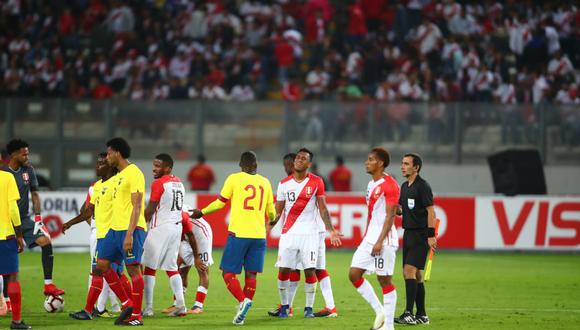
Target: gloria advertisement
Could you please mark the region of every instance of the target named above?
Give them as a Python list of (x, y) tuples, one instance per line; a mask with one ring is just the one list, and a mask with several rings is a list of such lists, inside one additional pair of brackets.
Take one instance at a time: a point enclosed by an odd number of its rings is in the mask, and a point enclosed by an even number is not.
[[(511, 250), (580, 250), (580, 197), (539, 197), (468, 196), (464, 197), (435, 197), (435, 213), (441, 221), (439, 231), (438, 246), (442, 249)], [(56, 247), (88, 247), (89, 225), (82, 223), (71, 228), (65, 235), (61, 234), (62, 224), (77, 215), (86, 197), (86, 192), (41, 192), (41, 198), (43, 219), (52, 237)], [(367, 221), (367, 209), (363, 195), (327, 195), (327, 202), (332, 222), (343, 234), (343, 248), (354, 248), (359, 244), (366, 229)], [(212, 227), (214, 236), (213, 241), (216, 247), (224, 247), (227, 237), (227, 226), (229, 219), (229, 206), (205, 218)], [(188, 194), (185, 199), (185, 204), (202, 208), (215, 199), (216, 195), (206, 194)], [(280, 231), (278, 224), (268, 239), (268, 247), (277, 247)], [(397, 218), (396, 223), (400, 239), (402, 237), (401, 218)]]

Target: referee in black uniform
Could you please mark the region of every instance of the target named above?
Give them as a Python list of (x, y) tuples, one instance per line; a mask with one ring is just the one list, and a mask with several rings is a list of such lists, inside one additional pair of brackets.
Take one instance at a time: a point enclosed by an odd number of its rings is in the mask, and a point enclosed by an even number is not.
[[(403, 157), (401, 168), (402, 174), (408, 180), (401, 185), (399, 204), (402, 210), (404, 234), (403, 239), (403, 271), (406, 289), (406, 308), (402, 315), (394, 320), (398, 324), (429, 324), (429, 319), (426, 314), (425, 305), (425, 290), (422, 273), (424, 268), (429, 250), (436, 248), (435, 228), (435, 214), (433, 204), (433, 194), (430, 186), (419, 174), (422, 167), (422, 160), (418, 154), (409, 153)], [(416, 302), (417, 312), (413, 315), (413, 307)]]

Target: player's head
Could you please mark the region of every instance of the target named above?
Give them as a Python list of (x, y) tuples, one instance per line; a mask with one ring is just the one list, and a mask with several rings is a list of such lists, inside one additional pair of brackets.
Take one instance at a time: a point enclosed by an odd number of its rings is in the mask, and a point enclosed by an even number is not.
[(255, 173), (257, 169), (257, 159), (256, 154), (252, 151), (246, 151), (241, 154), (239, 165), (243, 172), (250, 173)]
[(130, 157), (131, 153), (131, 148), (126, 140), (120, 137), (117, 137), (110, 140), (106, 143), (107, 149), (107, 160), (111, 166), (117, 167), (119, 163), (122, 159), (126, 159)]
[(165, 153), (161, 153), (163, 154), (158, 154), (155, 158), (153, 162), (153, 175), (155, 179), (161, 178), (164, 175), (170, 174), (172, 170), (173, 166), (173, 160), (171, 156)]
[(407, 178), (415, 174), (419, 173), (422, 167), (422, 161), (421, 157), (417, 154), (413, 153), (409, 153), (404, 155), (401, 165), (401, 169), (403, 176)]
[(11, 139), (6, 146), (6, 151), (10, 156), (11, 162), (15, 163), (19, 166), (29, 166), (29, 145), (26, 141), (19, 139)]
[(294, 171), (300, 173), (307, 171), (309, 167), (310, 168), (314, 156), (312, 152), (306, 148), (301, 148), (297, 153), (295, 158), (294, 165)]
[(339, 155), (338, 154), (335, 158), (335, 163), (339, 166), (340, 166), (344, 164), (344, 160), (343, 156)]
[(106, 152), (102, 152), (97, 155), (97, 157), (95, 167), (95, 172), (97, 176), (102, 178), (103, 179), (110, 177), (116, 174), (117, 173), (117, 169), (109, 164), (107, 160), (107, 154)]
[(294, 161), (296, 157), (296, 154), (294, 153), (287, 153), (283, 158), (283, 163), (284, 169), (287, 175), (291, 175), (294, 171)]
[(206, 158), (205, 155), (201, 154), (200, 153), (197, 157), (198, 162), (200, 163), (204, 163), (206, 162)]
[(373, 174), (380, 173), (384, 172), (385, 168), (389, 166), (390, 160), (390, 156), (388, 152), (383, 148), (378, 147), (372, 149), (369, 153), (367, 159), (365, 163), (366, 170), (368, 174)]

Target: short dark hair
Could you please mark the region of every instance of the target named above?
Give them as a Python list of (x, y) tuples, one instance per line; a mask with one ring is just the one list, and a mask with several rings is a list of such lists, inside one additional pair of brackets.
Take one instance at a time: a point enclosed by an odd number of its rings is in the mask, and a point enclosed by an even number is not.
[(304, 152), (304, 153), (308, 153), (310, 158), (311, 163), (313, 160), (314, 154), (309, 149), (305, 148), (301, 148), (297, 153)]
[(105, 158), (107, 157), (107, 153), (105, 152), (101, 152), (97, 154), (97, 158)]
[(340, 165), (344, 164), (344, 159), (342, 155), (337, 155), (335, 158), (335, 162)]
[(202, 154), (200, 154), (197, 156), (197, 160), (202, 163), (206, 161), (206, 157)]
[(403, 156), (405, 157), (411, 157), (413, 160), (412, 166), (418, 166), (418, 168), (417, 172), (421, 172), (420, 171), (422, 167), (422, 160), (420, 156), (418, 154), (414, 153), (408, 153)]
[(285, 155), (284, 155), (283, 159), (284, 161), (288, 160), (292, 160), (293, 161), (296, 157), (296, 153), (289, 153)]
[(379, 160), (383, 161), (384, 165), (384, 168), (387, 168), (389, 166), (390, 162), (390, 155), (386, 149), (380, 147), (376, 147), (371, 150), (371, 153), (374, 153)]
[(174, 161), (170, 155), (165, 153), (161, 153), (156, 156), (155, 159), (161, 160), (164, 163), (171, 168), (173, 168)]
[(252, 166), (256, 165), (257, 161), (257, 159), (256, 154), (252, 151), (246, 151), (242, 153), (240, 159), (240, 166)]
[(25, 141), (21, 139), (12, 139), (12, 140), (8, 142), (6, 146), (6, 150), (9, 155), (11, 155), (15, 152), (23, 148), (28, 148), (29, 144)]
[(131, 148), (126, 140), (120, 137), (116, 137), (114, 138), (109, 140), (106, 144), (106, 146), (120, 153), (122, 157), (126, 159), (130, 157), (131, 153)]

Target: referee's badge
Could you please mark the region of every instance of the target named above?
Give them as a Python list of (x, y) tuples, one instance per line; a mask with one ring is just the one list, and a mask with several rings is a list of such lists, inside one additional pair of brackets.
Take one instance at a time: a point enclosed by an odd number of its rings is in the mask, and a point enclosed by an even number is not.
[(410, 209), (414, 209), (415, 204), (415, 200), (410, 198), (406, 199), (408, 200), (408, 208)]
[(22, 175), (23, 180), (26, 182), (30, 181), (29, 180), (29, 176), (27, 172), (23, 172)]

